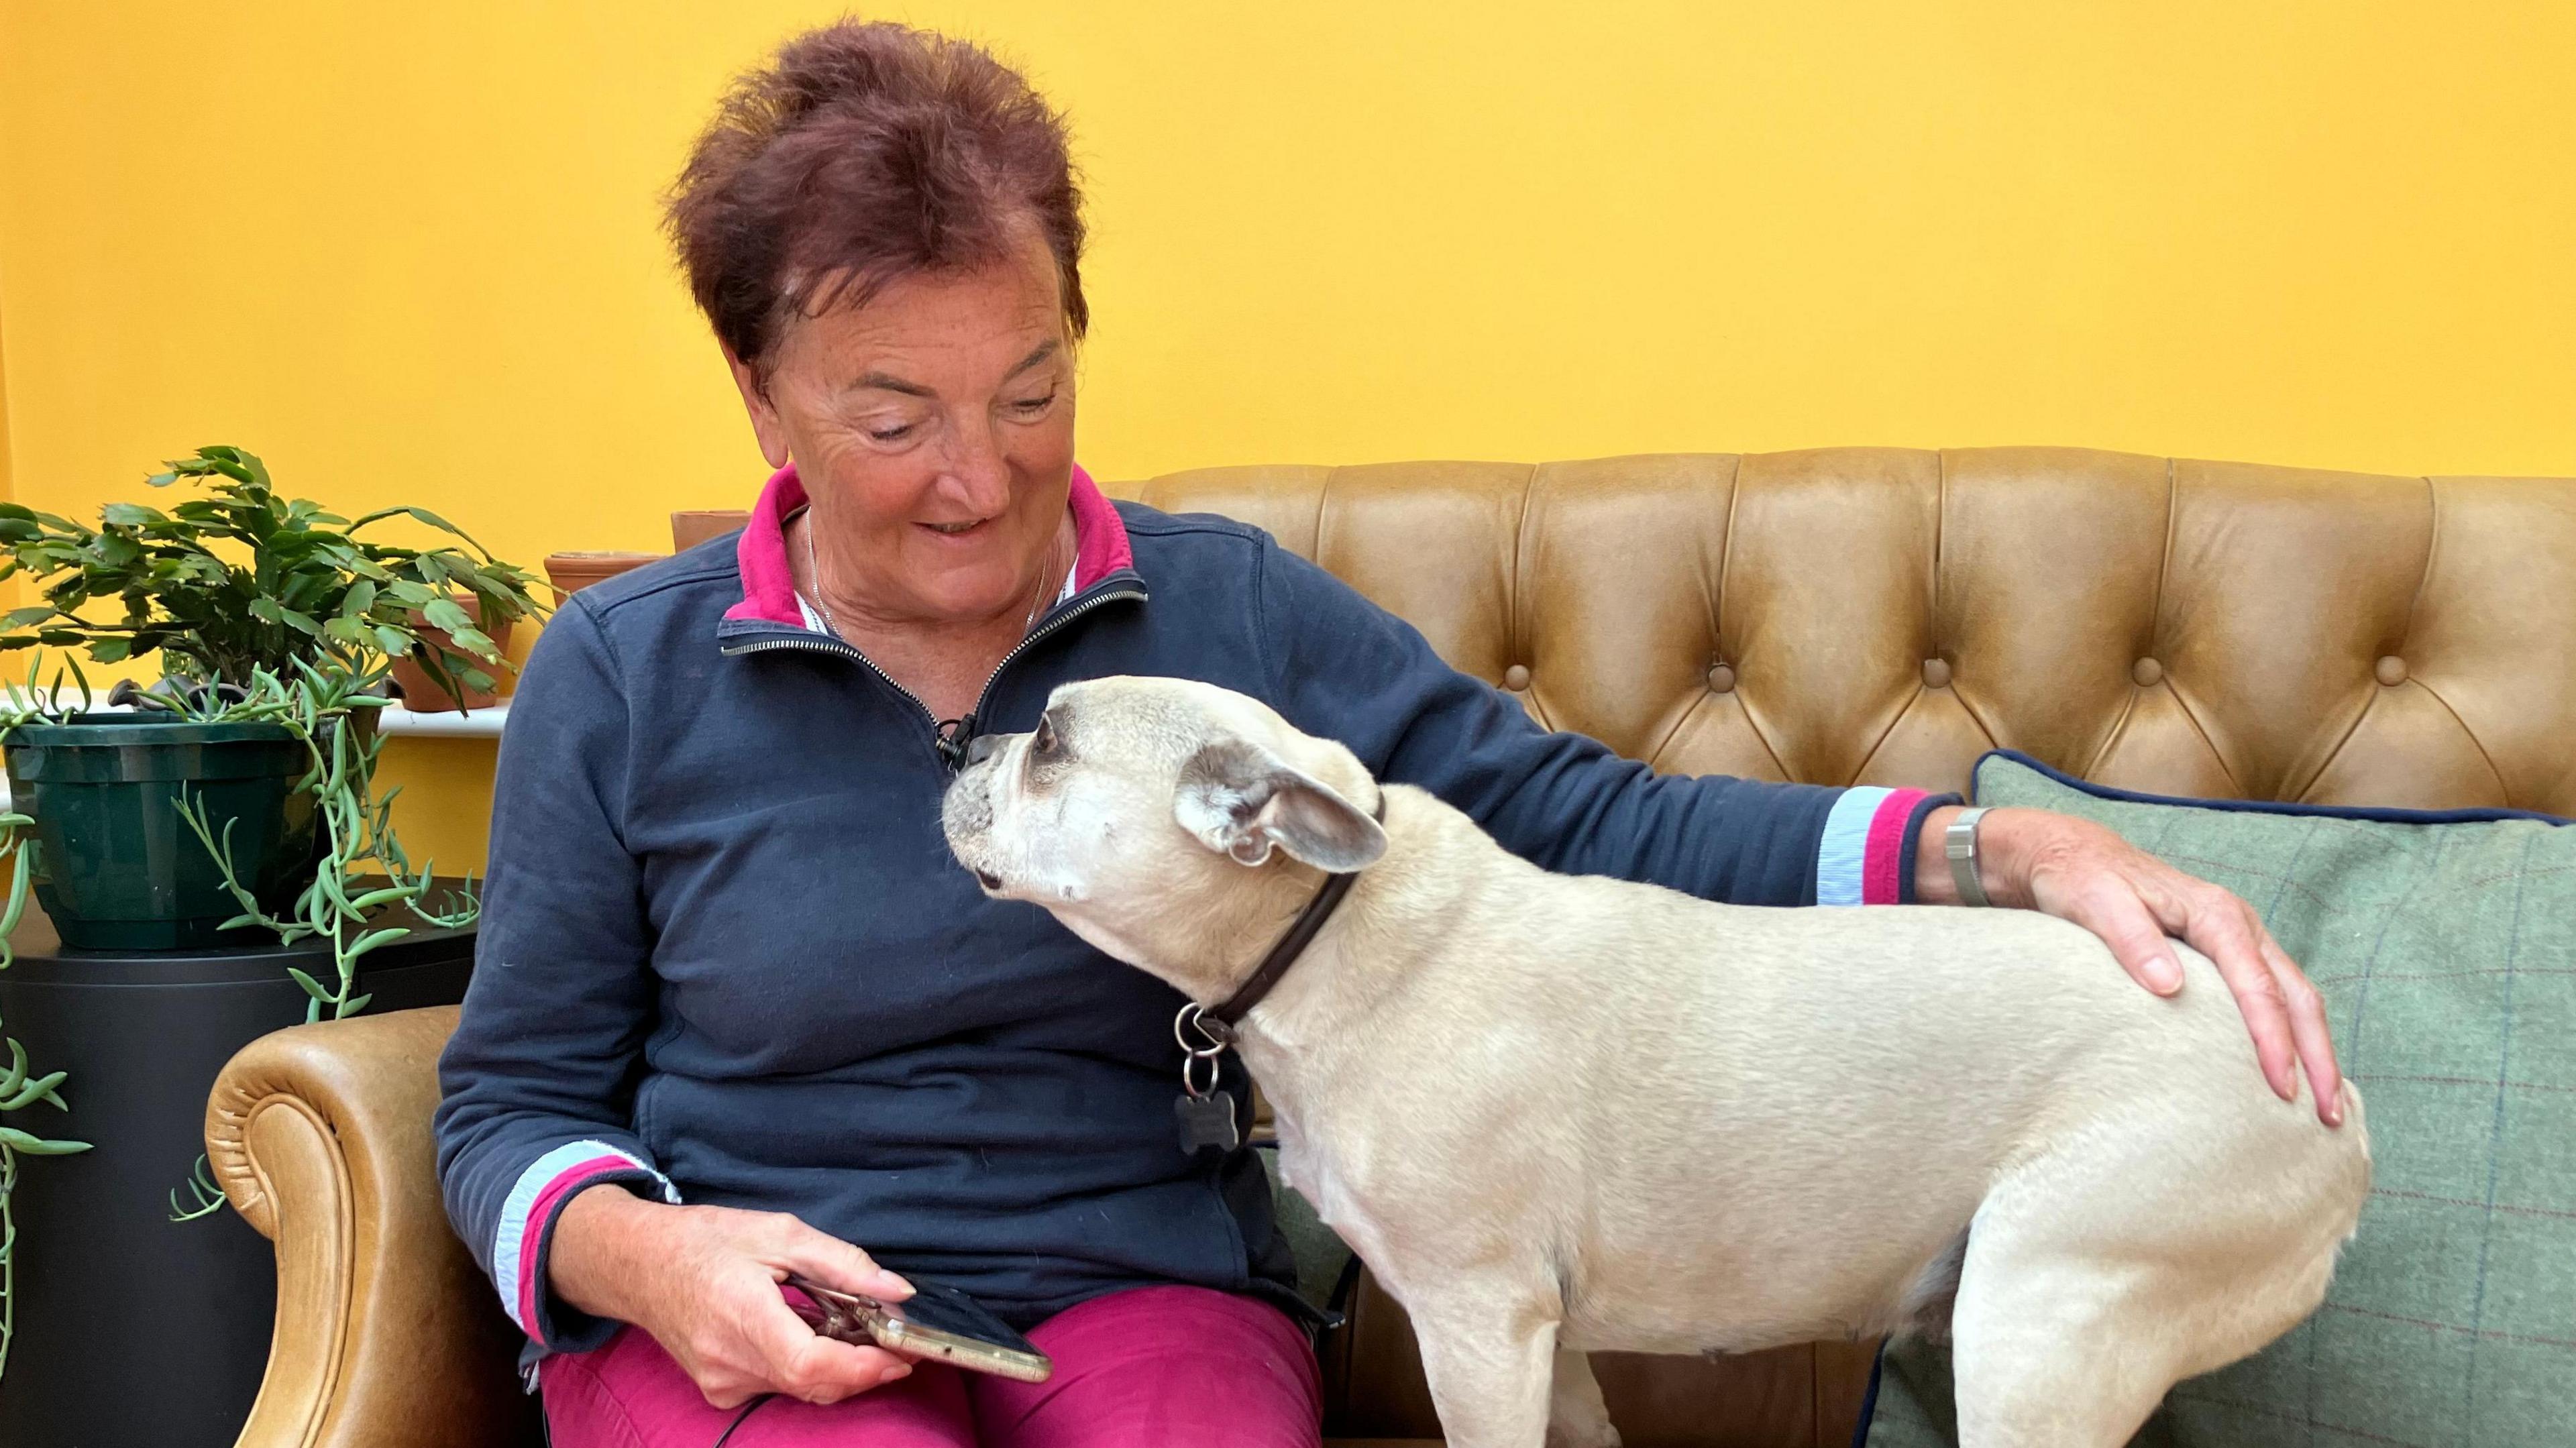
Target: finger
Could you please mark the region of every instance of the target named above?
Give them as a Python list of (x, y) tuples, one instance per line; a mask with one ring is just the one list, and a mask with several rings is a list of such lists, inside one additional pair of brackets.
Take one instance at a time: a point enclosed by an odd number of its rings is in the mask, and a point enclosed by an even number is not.
[(740, 1407), (756, 1396), (770, 1390), (766, 1384), (727, 1369), (708, 1370), (692, 1364), (683, 1365), (708, 1405), (727, 1411)]
[(2259, 923), (2249, 906), (2228, 892), (2212, 889), (2198, 900), (2184, 938), (2216, 965), (2236, 1001), (2254, 1042), (2261, 1071), (2274, 1093), (2286, 1100), (2296, 1097), (2297, 1044), (2281, 982), (2258, 944)]
[(912, 1372), (911, 1362), (875, 1346), (858, 1346), (815, 1335), (792, 1356), (782, 1379), (785, 1391), (803, 1401), (826, 1405), (901, 1380)]
[(852, 1344), (819, 1335), (778, 1296), (754, 1311), (746, 1325), (750, 1346), (762, 1364), (762, 1375), (773, 1390), (813, 1403), (834, 1402), (908, 1375), (910, 1363), (880, 1347)]
[(2126, 880), (2169, 938), (2184, 938), (2202, 907), (2199, 895), (2223, 893), (2173, 869), (2158, 858), (2133, 850), (2134, 865)]
[(839, 1290), (884, 1301), (901, 1301), (913, 1295), (914, 1288), (900, 1276), (879, 1266), (864, 1250), (790, 1218), (776, 1252), (778, 1266)]
[(2182, 986), (2182, 969), (2165, 930), (2138, 891), (2116, 881), (2089, 893), (2070, 906), (2066, 917), (2104, 939), (2125, 971), (2138, 983), (2158, 995), (2171, 995)]
[(2323, 997), (2290, 957), (2258, 924), (2259, 946), (2271, 968), (2288, 1007), (2288, 1016), (2300, 1065), (2310, 1084), (2320, 1119), (2332, 1127), (2343, 1124), (2340, 1069), (2336, 1059)]

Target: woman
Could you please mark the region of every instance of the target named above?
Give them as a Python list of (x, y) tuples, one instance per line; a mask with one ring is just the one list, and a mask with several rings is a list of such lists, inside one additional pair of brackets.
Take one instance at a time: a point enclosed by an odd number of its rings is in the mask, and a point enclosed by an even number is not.
[[(1190, 675), (1263, 697), (1301, 728), (1347, 741), (1379, 774), (1440, 792), (1517, 851), (1553, 868), (1624, 875), (1748, 904), (1955, 896), (1936, 844), (1955, 808), (1921, 793), (1659, 778), (1583, 739), (1541, 733), (1493, 689), (1442, 666), (1418, 634), (1251, 528), (1108, 503), (1073, 462), (1082, 226), (1060, 119), (1015, 75), (975, 48), (899, 28), (845, 23), (801, 37), (733, 92), (675, 188), (670, 225), (774, 475), (739, 541), (699, 549), (573, 597), (541, 637), (501, 752), (479, 971), (445, 1061), (438, 1138), (449, 1212), (526, 1333), (557, 1444), (866, 1444), (1314, 1443), (1317, 1384), (1260, 1170), (1248, 1152), (1180, 1154), (1172, 1132), (1174, 997), (1023, 907), (987, 901), (940, 846), (939, 796), (978, 731), (1028, 729), (1055, 683), (1116, 672)], [(2316, 996), (2243, 905), (2070, 818), (1999, 810), (1980, 827), (1981, 878), (1997, 903), (2050, 910), (2099, 931), (2142, 984), (2172, 990), (2171, 930), (2220, 961), (2283, 1095), (2302, 1060), (2321, 1103), (2338, 1097)], [(860, 1294), (904, 1296), (901, 1271), (959, 1285), (1029, 1332), (1059, 1368), (1039, 1390), (816, 1337), (781, 1296), (789, 1272)]]

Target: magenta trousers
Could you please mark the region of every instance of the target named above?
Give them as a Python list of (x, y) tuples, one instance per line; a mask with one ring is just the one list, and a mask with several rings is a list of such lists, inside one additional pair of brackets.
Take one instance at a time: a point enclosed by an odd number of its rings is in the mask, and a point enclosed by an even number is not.
[[(776, 1397), (757, 1407), (727, 1441), (726, 1448), (1241, 1448), (1319, 1448), (1320, 1386), (1316, 1362), (1305, 1336), (1282, 1311), (1254, 1299), (1197, 1287), (1159, 1286), (1123, 1291), (1084, 1302), (1040, 1324), (1027, 1335), (1056, 1365), (1048, 1383), (1025, 1384), (923, 1361), (899, 1381), (827, 1407)], [(543, 1402), (554, 1448), (711, 1448), (742, 1410), (713, 1408), (649, 1334), (629, 1327), (599, 1351), (551, 1356), (540, 1365)]]

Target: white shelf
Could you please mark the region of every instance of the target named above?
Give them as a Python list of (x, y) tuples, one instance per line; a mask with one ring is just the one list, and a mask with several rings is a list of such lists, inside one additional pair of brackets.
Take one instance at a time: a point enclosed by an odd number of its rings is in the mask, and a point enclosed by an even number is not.
[(417, 713), (395, 703), (376, 712), (377, 728), (381, 734), (394, 737), (473, 738), (498, 739), (506, 722), (508, 705), (506, 700), (498, 704), (462, 713), (454, 711)]
[[(489, 708), (479, 708), (471, 712), (415, 713), (395, 703), (377, 712), (377, 727), (386, 736), (445, 738), (499, 738), (507, 719), (507, 701)], [(0, 776), (0, 812), (10, 808), (11, 797), (5, 776)], [(111, 712), (109, 707), (101, 703), (94, 712)], [(116, 706), (115, 712), (126, 712), (126, 706)]]
[[(455, 711), (416, 713), (396, 702), (377, 711), (376, 716), (379, 732), (391, 736), (467, 738), (499, 738), (506, 720), (509, 705), (505, 700), (493, 706), (462, 713)], [(132, 705), (106, 705), (103, 690), (90, 713), (132, 713)], [(65, 708), (76, 708), (78, 700), (67, 695), (63, 702)]]

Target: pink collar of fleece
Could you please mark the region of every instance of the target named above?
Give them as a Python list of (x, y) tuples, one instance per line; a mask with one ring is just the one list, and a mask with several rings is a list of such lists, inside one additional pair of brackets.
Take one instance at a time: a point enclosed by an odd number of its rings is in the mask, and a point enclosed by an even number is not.
[[(728, 621), (764, 622), (802, 629), (804, 624), (793, 582), (784, 532), (785, 523), (808, 499), (793, 463), (776, 471), (767, 482), (738, 542), (737, 558), (744, 597), (724, 614)], [(1072, 468), (1068, 501), (1078, 544), (1072, 585), (1077, 593), (1111, 574), (1133, 566), (1133, 553), (1122, 518), (1081, 467)]]

